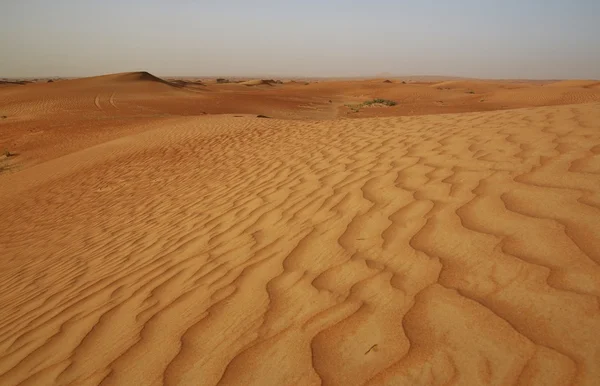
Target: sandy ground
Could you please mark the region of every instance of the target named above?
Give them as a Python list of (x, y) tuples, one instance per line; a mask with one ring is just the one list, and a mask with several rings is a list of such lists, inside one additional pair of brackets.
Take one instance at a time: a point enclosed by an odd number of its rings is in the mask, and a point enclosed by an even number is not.
[[(0, 96), (0, 144), (16, 155), (0, 160), (0, 384), (168, 385), (598, 385), (600, 376), (600, 96), (598, 82), (575, 81), (550, 83), (459, 81), (405, 84), (378, 80), (261, 85), (168, 83), (141, 73), (3, 87)], [(399, 106), (349, 112), (344, 104), (376, 97), (398, 100)], [(434, 103), (446, 94), (445, 105)]]

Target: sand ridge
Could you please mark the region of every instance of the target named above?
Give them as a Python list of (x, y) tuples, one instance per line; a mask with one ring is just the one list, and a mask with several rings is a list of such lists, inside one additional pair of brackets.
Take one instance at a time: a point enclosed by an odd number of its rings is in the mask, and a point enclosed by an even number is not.
[[(66, 154), (48, 152), (48, 158), (19, 170), (0, 174), (0, 246), (0, 385), (41, 384), (366, 385), (538, 385), (596, 385), (600, 374), (600, 103), (590, 103), (470, 113), (325, 120), (259, 119), (246, 115), (138, 117), (123, 125), (123, 132), (80, 143)], [(176, 96), (195, 92), (148, 79), (148, 86)], [(112, 102), (131, 114), (136, 102), (120, 99), (118, 90)], [(111, 93), (104, 93), (97, 103), (110, 111)], [(93, 109), (93, 92), (86, 92), (86, 109)], [(90, 125), (88, 134), (106, 127)], [(293, 87), (329, 87), (320, 83)]]

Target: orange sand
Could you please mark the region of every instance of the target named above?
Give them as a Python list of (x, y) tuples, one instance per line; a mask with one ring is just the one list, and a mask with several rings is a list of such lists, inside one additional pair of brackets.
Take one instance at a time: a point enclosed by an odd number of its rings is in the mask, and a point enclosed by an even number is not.
[[(18, 155), (0, 159), (0, 385), (82, 384), (283, 385), (598, 385), (600, 370), (600, 88), (597, 82), (561, 82), (557, 83), (465, 81), (406, 83), (378, 80), (244, 85), (184, 80), (166, 82), (143, 73), (0, 87), (0, 145)], [(395, 99), (399, 106), (362, 109), (354, 114), (345, 105), (376, 97)], [(258, 119), (260, 113), (275, 119)]]

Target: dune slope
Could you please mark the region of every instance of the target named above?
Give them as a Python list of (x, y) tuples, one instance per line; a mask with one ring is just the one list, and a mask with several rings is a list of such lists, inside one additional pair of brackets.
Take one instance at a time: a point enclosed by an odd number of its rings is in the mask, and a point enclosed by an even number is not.
[(465, 114), (340, 120), (323, 122), (224, 117), (171, 117), (141, 132), (39, 163), (17, 173), (0, 175), (0, 267), (0, 385), (20, 384), (359, 385), (564, 385), (596, 385), (600, 372), (600, 103)]

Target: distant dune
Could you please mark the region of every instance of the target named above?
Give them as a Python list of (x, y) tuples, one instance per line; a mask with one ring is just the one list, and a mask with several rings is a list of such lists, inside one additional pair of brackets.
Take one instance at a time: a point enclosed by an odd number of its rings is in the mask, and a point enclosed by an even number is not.
[(177, 85), (155, 76), (147, 72), (135, 72), (131, 73), (123, 73), (76, 79), (60, 82), (60, 87), (65, 88), (71, 86), (83, 86), (83, 85), (91, 87), (97, 86), (98, 87), (118, 86), (120, 85), (129, 87), (143, 85), (164, 85), (174, 87), (178, 87)]
[[(162, 79), (144, 72), (0, 87), (0, 207), (0, 385), (434, 385), (598, 385), (600, 371), (600, 88), (597, 81), (516, 82), (464, 79), (383, 83), (386, 78), (353, 81), (283, 82), (264, 80), (218, 83), (213, 79)], [(393, 100), (396, 106), (364, 108), (365, 103), (377, 98)]]
[(248, 86), (252, 86), (265, 85), (270, 86), (275, 84), (279, 84), (283, 83), (283, 82), (270, 79), (267, 80), (263, 79), (255, 79), (257, 80), (252, 80), (246, 81), (239, 83)]
[(567, 80), (565, 81), (560, 81), (551, 83), (545, 86), (548, 87), (567, 88), (596, 88), (600, 87), (600, 81), (590, 80)]

